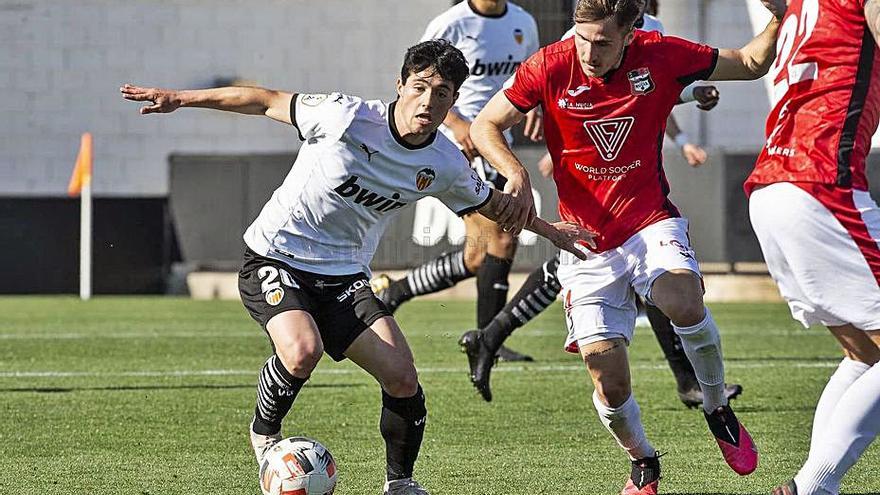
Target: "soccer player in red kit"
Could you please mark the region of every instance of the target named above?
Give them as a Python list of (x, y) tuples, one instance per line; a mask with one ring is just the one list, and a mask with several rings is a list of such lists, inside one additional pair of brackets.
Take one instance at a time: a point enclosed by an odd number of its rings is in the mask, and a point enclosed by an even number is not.
[(880, 0), (792, 0), (780, 29), (777, 58), (772, 70), (775, 103), (766, 123), (767, 141), (744, 189), (749, 196), (750, 217), (769, 269), (795, 319), (806, 325), (825, 325), (842, 345), (845, 356), (827, 383), (815, 409), (809, 457), (794, 479), (773, 490), (777, 495), (837, 495), (842, 478), (880, 431), (880, 310), (880, 209), (870, 196), (864, 166), (880, 116)]
[(775, 16), (764, 31), (740, 49), (717, 49), (653, 32), (634, 31), (633, 26), (643, 7), (643, 0), (579, 0), (574, 12), (575, 37), (542, 48), (519, 67), (507, 88), (492, 99), (474, 121), (470, 135), (484, 157), (497, 167), (511, 169), (521, 165), (501, 134), (539, 104), (543, 110), (546, 142), (554, 164), (553, 175), (558, 189), (560, 217), (597, 231), (597, 246), (584, 261), (562, 254), (557, 274), (563, 287), (568, 334), (566, 348), (581, 354), (595, 386), (593, 401), (602, 422), (632, 460), (632, 473), (622, 492), (626, 494), (657, 494), (660, 471), (658, 455), (645, 434), (631, 387), (627, 348), (632, 336), (636, 313), (634, 292), (644, 297), (671, 318), (702, 389), (704, 414), (728, 465), (742, 476), (757, 468), (757, 449), (745, 428), (740, 424), (724, 396), (724, 374), (718, 329), (703, 303), (700, 271), (687, 235), (687, 222), (667, 197), (669, 189), (662, 167), (662, 143), (666, 120), (684, 87), (697, 80), (757, 79), (766, 73), (773, 60), (777, 29), (785, 8), (785, 0), (762, 0)]

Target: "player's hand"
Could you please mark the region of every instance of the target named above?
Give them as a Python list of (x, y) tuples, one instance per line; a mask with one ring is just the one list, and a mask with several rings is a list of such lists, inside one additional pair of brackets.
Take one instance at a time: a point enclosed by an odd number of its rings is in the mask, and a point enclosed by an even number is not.
[(536, 212), (528, 173), (524, 170), (520, 173), (508, 178), (503, 192), (510, 196), (510, 201), (504, 203), (503, 208), (499, 208), (497, 222), (504, 231), (510, 233), (515, 236), (519, 234), (525, 226), (529, 225), (536, 216)]
[(475, 157), (479, 156), (479, 152), (470, 137), (470, 130), (471, 122), (463, 119), (457, 119), (447, 126), (452, 130), (455, 139), (462, 148), (462, 150), (469, 162), (474, 160)]
[(596, 250), (595, 238), (596, 233), (574, 222), (557, 222), (551, 224), (557, 232), (551, 239), (555, 246), (571, 253), (582, 260), (587, 260), (587, 255), (583, 249), (578, 247), (578, 245), (585, 244)]
[(720, 99), (720, 94), (716, 86), (706, 85), (704, 86), (698, 86), (693, 89), (694, 98), (696, 99), (698, 108), (705, 111), (708, 111), (714, 108), (718, 103)]
[(120, 90), (124, 98), (131, 101), (146, 101), (152, 104), (140, 108), (140, 113), (144, 115), (152, 113), (170, 113), (180, 107), (180, 100), (175, 91), (155, 88), (146, 88), (125, 84)]
[(525, 117), (524, 136), (528, 138), (533, 142), (537, 142), (543, 139), (543, 119), (541, 114), (537, 107), (527, 113)]
[(691, 167), (697, 168), (705, 163), (708, 157), (707, 153), (702, 147), (687, 142), (681, 149), (681, 153)]
[(778, 20), (782, 20), (786, 12), (787, 8), (787, 0), (761, 0), (764, 5), (774, 16)]
[(553, 164), (552, 159), (549, 153), (545, 153), (543, 157), (539, 160), (538, 165), (538, 169), (543, 177), (548, 178), (552, 176), (553, 172)]

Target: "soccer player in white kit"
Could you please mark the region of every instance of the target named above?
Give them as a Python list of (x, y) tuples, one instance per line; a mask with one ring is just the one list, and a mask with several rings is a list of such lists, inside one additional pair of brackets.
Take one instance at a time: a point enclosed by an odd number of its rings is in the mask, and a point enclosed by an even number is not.
[[(521, 191), (532, 194), (519, 177), (514, 177), (508, 188), (507, 178), (492, 167), (479, 155), (469, 137), (470, 123), (521, 63), (539, 48), (537, 25), (532, 15), (515, 3), (504, 0), (467, 0), (459, 3), (434, 18), (428, 25), (421, 40), (446, 39), (462, 51), (469, 65), (470, 75), (460, 90), (460, 96), (439, 129), (462, 149), (474, 170), (492, 187), (517, 194)], [(507, 301), (509, 271), (516, 251), (517, 237), (511, 232), (506, 232), (495, 223), (475, 212), (464, 217), (467, 238), (463, 247), (443, 254), (409, 271), (405, 277), (393, 282), (384, 274), (373, 281), (380, 298), (393, 310), (414, 297), (443, 290), (471, 277), (476, 277), (477, 291), (477, 327), (484, 327), (500, 311)], [(541, 116), (534, 110), (526, 118), (525, 134), (535, 141), (541, 138)], [(501, 346), (497, 353), (501, 359), (511, 361), (531, 360), (531, 358)], [(512, 143), (512, 133), (508, 132), (506, 138)]]
[[(880, 118), (880, 0), (791, 0), (780, 32), (777, 57), (772, 71), (775, 103), (767, 120), (765, 145), (744, 187), (749, 197), (749, 215), (770, 272), (795, 319), (805, 326), (825, 325), (840, 343), (845, 356), (829, 379), (816, 406), (808, 458), (794, 478), (773, 490), (774, 495), (837, 495), (842, 479), (880, 432), (880, 264), (880, 210), (868, 192), (866, 161)], [(876, 465), (867, 468), (877, 473)]]
[[(386, 445), (386, 495), (427, 495), (427, 491), (411, 478), (426, 424), (425, 399), (407, 341), (387, 308), (375, 297), (368, 282), (369, 264), (385, 227), (402, 208), (426, 196), (435, 196), (461, 216), (475, 210), (514, 229), (520, 212), (509, 195), (492, 190), (470, 168), (458, 148), (436, 130), (454, 102), (469, 70), (460, 51), (444, 41), (429, 41), (408, 49), (397, 85), (398, 100), (388, 104), (341, 94), (300, 94), (245, 87), (179, 91), (125, 85), (120, 91), (127, 100), (152, 102), (140, 110), (142, 114), (171, 112), (180, 107), (198, 107), (265, 116), (295, 126), (304, 143), (284, 183), (277, 189), (243, 236), (247, 247), (239, 277), (240, 294), (246, 309), (266, 330), (274, 350), (259, 374), (255, 412), (249, 434), (259, 464), (266, 451), (281, 438), (281, 422), (325, 351), (336, 361), (348, 358), (377, 379), (383, 392), (380, 430)], [(528, 227), (563, 248), (577, 253), (574, 242), (592, 242), (585, 230), (564, 222), (553, 226), (536, 217)]]

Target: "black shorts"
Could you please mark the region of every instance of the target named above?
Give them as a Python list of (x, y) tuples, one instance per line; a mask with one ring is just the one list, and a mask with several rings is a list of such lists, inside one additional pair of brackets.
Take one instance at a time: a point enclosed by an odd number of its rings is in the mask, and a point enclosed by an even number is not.
[(344, 353), (357, 337), (378, 319), (391, 314), (386, 307), (373, 293), (367, 276), (363, 273), (339, 276), (323, 275), (295, 269), (280, 261), (265, 257), (247, 249), (244, 255), (244, 262), (239, 274), (239, 290), (242, 301), (249, 314), (265, 328), (271, 318), (286, 311), (303, 310), (310, 314), (317, 324), (325, 351), (335, 362), (345, 359)]
[(498, 191), (503, 191), (507, 181), (506, 177), (502, 175), (494, 168), (490, 165), (488, 161), (481, 157), (477, 157), (469, 163), (471, 167), (474, 171), (476, 171), (480, 178), (489, 183)]

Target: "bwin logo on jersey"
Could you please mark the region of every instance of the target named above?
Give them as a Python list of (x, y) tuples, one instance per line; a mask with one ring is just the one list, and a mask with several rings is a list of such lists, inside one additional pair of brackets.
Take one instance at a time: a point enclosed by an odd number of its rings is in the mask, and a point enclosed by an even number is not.
[(353, 295), (358, 291), (366, 287), (370, 287), (369, 281), (365, 279), (361, 279), (354, 282), (340, 294), (337, 297), (338, 302), (343, 302), (347, 299)]
[(400, 194), (396, 192), (389, 198), (381, 195), (357, 184), (359, 177), (355, 175), (351, 175), (345, 182), (333, 189), (342, 196), (348, 198), (353, 198), (354, 202), (375, 210), (381, 212), (387, 212), (405, 206), (405, 202), (396, 201), (400, 198)]
[(514, 61), (512, 55), (508, 55), (507, 60), (500, 62), (484, 62), (477, 58), (471, 70), (471, 75), (476, 76), (489, 75), (487, 76), (506, 75), (511, 75), (515, 73), (517, 68), (522, 63), (519, 61)]
[(428, 187), (434, 180), (437, 174), (430, 168), (423, 168), (417, 173), (416, 180), (416, 186), (419, 191), (422, 191)]

